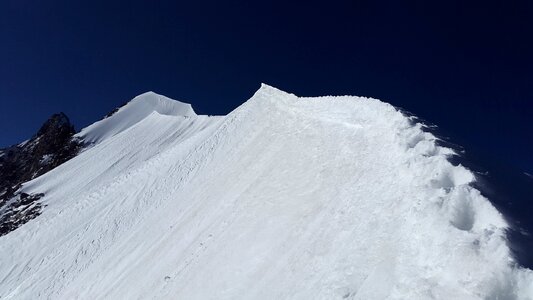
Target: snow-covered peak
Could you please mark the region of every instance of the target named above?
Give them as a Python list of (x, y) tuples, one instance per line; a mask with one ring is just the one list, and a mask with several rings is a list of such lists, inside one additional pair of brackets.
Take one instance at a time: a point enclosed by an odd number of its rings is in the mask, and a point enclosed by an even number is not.
[(256, 97), (259, 96), (270, 96), (275, 95), (285, 97), (289, 96), (296, 97), (295, 95), (284, 91), (277, 88), (264, 83), (263, 84), (262, 82), (260, 87), (256, 92), (254, 96)]
[(258, 91), (265, 92), (263, 91), (274, 92), (283, 93), (285, 94), (286, 92), (274, 87), (269, 85), (265, 83), (261, 83), (260, 88)]
[(197, 116), (190, 104), (178, 101), (150, 91), (139, 95), (134, 98), (115, 112), (106, 118), (96, 122), (83, 129), (77, 136), (81, 138), (88, 143), (98, 143), (127, 129), (141, 121), (153, 113), (170, 116), (181, 117), (193, 117)]
[(509, 226), (501, 214), (471, 183), (476, 177), (463, 166), (451, 164), (447, 158), (453, 151), (436, 144), (436, 137), (389, 104), (370, 98), (344, 96), (334, 97), (300, 98), (263, 84), (251, 99), (226, 116), (186, 116), (188, 105), (151, 93), (140, 95), (107, 118), (84, 129), (80, 135), (104, 141), (51, 171), (25, 184), (23, 192), (30, 194), (43, 193), (41, 215), (0, 239), (0, 298), (13, 299), (139, 299), (531, 299), (533, 295), (533, 271), (518, 267), (505, 237)]
[(146, 112), (150, 113), (154, 111), (162, 115), (181, 116), (191, 117), (197, 115), (190, 104), (175, 100), (151, 91), (139, 95), (134, 98), (127, 104), (120, 109), (117, 113), (124, 111), (131, 113)]

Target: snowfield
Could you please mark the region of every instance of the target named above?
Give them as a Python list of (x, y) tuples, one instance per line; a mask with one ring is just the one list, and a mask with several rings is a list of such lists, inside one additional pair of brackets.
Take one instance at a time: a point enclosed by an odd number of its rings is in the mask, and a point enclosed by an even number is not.
[(94, 144), (78, 156), (46, 174), (24, 185), (23, 192), (45, 193), (43, 214), (0, 239), (0, 299), (528, 299), (533, 299), (533, 271), (516, 266), (505, 239), (506, 221), (489, 201), (469, 185), (475, 178), (468, 169), (450, 164), (446, 158), (454, 151), (436, 145), (434, 136), (390, 105), (374, 99), (355, 97), (299, 98), (263, 84), (252, 98), (228, 115), (215, 117), (196, 115), (189, 105), (152, 93), (137, 97), (113, 115), (82, 130), (78, 136)]

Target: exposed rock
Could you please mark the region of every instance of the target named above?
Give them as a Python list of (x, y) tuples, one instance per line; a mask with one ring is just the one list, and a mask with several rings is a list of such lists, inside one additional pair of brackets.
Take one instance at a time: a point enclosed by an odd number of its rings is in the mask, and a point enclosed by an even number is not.
[(25, 223), (41, 214), (42, 204), (37, 201), (45, 195), (43, 193), (31, 194), (21, 193), (11, 199), (4, 204), (0, 216), (0, 236), (4, 235), (16, 229)]
[(82, 145), (81, 141), (73, 137), (75, 130), (65, 113), (58, 113), (51, 116), (31, 139), (22, 143), (0, 150), (0, 236), (6, 234), (39, 215), (42, 207), (38, 201), (44, 194), (28, 194), (20, 191), (22, 184), (49, 171), (77, 155)]
[(114, 115), (119, 110), (127, 104), (129, 103), (127, 102), (122, 103), (120, 106), (119, 106), (115, 108), (103, 117), (105, 118), (103, 119), (108, 118)]

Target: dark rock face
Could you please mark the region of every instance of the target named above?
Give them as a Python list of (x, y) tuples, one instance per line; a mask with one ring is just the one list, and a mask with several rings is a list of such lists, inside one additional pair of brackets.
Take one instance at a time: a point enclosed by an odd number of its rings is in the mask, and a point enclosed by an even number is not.
[(5, 204), (0, 215), (0, 236), (4, 235), (16, 229), (30, 220), (40, 215), (43, 205), (37, 201), (45, 195), (41, 193), (31, 194), (21, 193), (12, 198), (10, 202)]
[(125, 102), (123, 103), (119, 106), (115, 108), (103, 117), (105, 118), (103, 119), (108, 118), (114, 115), (119, 110), (127, 104), (130, 102)]
[(77, 155), (82, 145), (81, 141), (73, 137), (75, 130), (68, 118), (63, 112), (51, 116), (31, 139), (25, 142), (0, 150), (0, 236), (6, 234), (39, 215), (43, 206), (38, 201), (44, 194), (27, 194), (20, 191), (22, 184), (49, 171)]

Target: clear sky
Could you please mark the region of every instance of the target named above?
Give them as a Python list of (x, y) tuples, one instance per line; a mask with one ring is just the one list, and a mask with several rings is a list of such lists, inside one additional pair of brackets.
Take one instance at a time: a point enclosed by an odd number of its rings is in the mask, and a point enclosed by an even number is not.
[(378, 98), (405, 109), (439, 126), (467, 149), (480, 149), (486, 155), (533, 174), (533, 2), (529, 1), (289, 1), (97, 1), (47, 1), (3, 0), (0, 4), (0, 147), (16, 143), (30, 137), (52, 113), (63, 111), (79, 129), (99, 119), (113, 108), (140, 93), (151, 90), (192, 104), (199, 114), (226, 114), (249, 98), (262, 82), (302, 96), (351, 94)]

